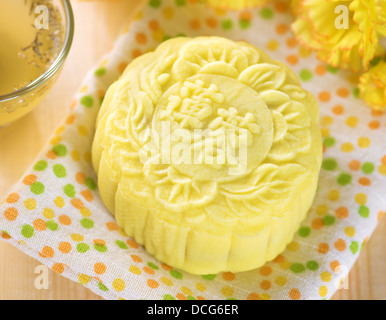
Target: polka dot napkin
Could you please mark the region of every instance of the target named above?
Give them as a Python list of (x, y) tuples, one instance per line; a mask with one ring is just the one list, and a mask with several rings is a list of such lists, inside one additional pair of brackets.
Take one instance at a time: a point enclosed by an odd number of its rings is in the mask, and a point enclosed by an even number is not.
[[(151, 0), (133, 22), (123, 30), (113, 50), (87, 77), (81, 90), (77, 93), (69, 115), (40, 156), (0, 206), (0, 223), (1, 237), (64, 276), (79, 282), (106, 299), (327, 299), (332, 296), (360, 253), (361, 248), (373, 231), (386, 208), (386, 134), (386, 116), (372, 111), (358, 99), (352, 76), (320, 63), (315, 56), (298, 45), (290, 31), (291, 13), (285, 1), (275, 2), (272, 6), (240, 12), (217, 11), (195, 1), (179, 0)], [(160, 42), (172, 36), (220, 35), (236, 40), (245, 40), (267, 51), (272, 57), (288, 64), (300, 77), (304, 86), (319, 99), (321, 116), (320, 122), (324, 143), (324, 157), (318, 190), (313, 206), (294, 239), (283, 253), (261, 268), (248, 272), (196, 276), (174, 269), (156, 260), (120, 229), (104, 206), (98, 194), (96, 178), (90, 163), (90, 152), (96, 116), (103, 97), (110, 84), (117, 79), (132, 59), (156, 47)]]

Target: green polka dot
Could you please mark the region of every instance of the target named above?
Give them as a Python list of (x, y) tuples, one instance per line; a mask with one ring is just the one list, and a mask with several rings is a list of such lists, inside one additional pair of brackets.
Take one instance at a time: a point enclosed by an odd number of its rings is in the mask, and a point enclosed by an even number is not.
[(312, 72), (308, 69), (302, 69), (299, 74), (299, 75), (301, 79), (302, 80), (306, 82), (311, 80), (313, 77), (313, 76)]
[(51, 220), (50, 220), (46, 222), (46, 225), (49, 230), (54, 231), (58, 230), (58, 225), (55, 221)]
[(34, 233), (34, 228), (31, 226), (27, 224), (22, 226), (21, 233), (24, 237), (29, 239), (29, 238), (33, 237)]
[(117, 239), (116, 243), (119, 248), (124, 249), (128, 249), (128, 247), (125, 242), (118, 240)]
[(47, 161), (42, 160), (40, 161), (39, 161), (35, 164), (34, 169), (34, 170), (39, 171), (44, 171), (48, 166), (48, 165)]
[(107, 251), (108, 250), (106, 245), (98, 243), (96, 244), (94, 244), (94, 249), (98, 251), (99, 252), (103, 253)]
[(64, 166), (59, 164), (55, 164), (57, 165), (54, 165), (53, 170), (54, 174), (59, 178), (63, 178), (67, 176), (66, 170)]
[(304, 265), (303, 265), (299, 263), (295, 263), (290, 267), (292, 268), (290, 268), (293, 273), (301, 273), (305, 271), (305, 269)]
[(176, 300), (172, 295), (168, 294), (166, 294), (165, 296), (164, 294), (163, 300)]
[(80, 221), (80, 222), (83, 227), (87, 229), (90, 229), (94, 227), (94, 221), (88, 218), (85, 218)]
[(232, 297), (228, 298), (225, 300), (238, 300), (236, 298)]
[(64, 144), (61, 144), (54, 146), (53, 149), (52, 149), (55, 154), (60, 157), (63, 157), (67, 155), (67, 150), (66, 146), (62, 145)]
[(329, 158), (330, 159), (325, 159), (322, 164), (323, 169), (328, 170), (328, 171), (335, 170), (337, 166), (337, 161), (335, 159)]
[(361, 168), (363, 172), (363, 173), (367, 174), (371, 174), (374, 170), (375, 169), (374, 164), (373, 164), (369, 162), (365, 162), (362, 166)]
[(79, 253), (84, 253), (90, 250), (90, 247), (85, 243), (79, 243), (76, 248)]
[(274, 11), (273, 13), (272, 9), (268, 8), (264, 8), (260, 10), (260, 14), (263, 19), (272, 19), (274, 15)]
[(158, 270), (159, 269), (157, 265), (151, 262), (148, 262), (147, 265), (151, 268), (155, 270)]
[(84, 106), (88, 108), (90, 108), (94, 105), (94, 101), (93, 97), (88, 95), (89, 96), (85, 96), (80, 99), (80, 103)]
[(331, 215), (325, 215), (327, 216), (323, 217), (323, 222), (325, 226), (330, 226), (334, 224), (335, 222), (335, 217)]
[(180, 271), (175, 270), (171, 270), (170, 272), (171, 276), (177, 279), (182, 279), (183, 277), (182, 273), (178, 272)]
[(75, 197), (76, 193), (75, 188), (72, 184), (70, 184), (66, 185), (63, 189), (64, 193), (69, 197), (71, 198)]
[(107, 71), (106, 68), (100, 68), (96, 70), (94, 74), (96, 74), (94, 75), (100, 77), (104, 75), (105, 75)]
[(306, 264), (307, 269), (312, 270), (310, 271), (315, 271), (319, 268), (319, 264), (315, 261), (311, 260), (312, 261), (308, 261)]
[(332, 137), (326, 137), (323, 142), (323, 145), (326, 147), (330, 147), (334, 146), (336, 142), (334, 138)]
[(360, 94), (359, 88), (355, 87), (357, 88), (354, 88), (352, 93), (355, 98), (359, 98), (359, 92)]
[(95, 179), (90, 178), (86, 178), (85, 181), (85, 185), (91, 190), (95, 191), (97, 187), (97, 185), (95, 181), (93, 180)]
[(250, 28), (251, 24), (251, 21), (246, 19), (241, 19), (240, 21), (239, 19), (239, 24), (240, 28), (245, 30), (246, 29)]
[(206, 280), (213, 281), (216, 277), (216, 275), (214, 274), (210, 274), (206, 275), (202, 275), (202, 278)]
[(163, 42), (164, 42), (171, 39), (172, 37), (173, 36), (165, 35), (162, 41)]
[(175, 0), (176, 6), (185, 6), (186, 4), (186, 0)]
[(311, 231), (312, 230), (308, 227), (301, 227), (298, 232), (298, 234), (302, 237), (308, 237), (310, 235)]
[(352, 243), (351, 241), (350, 247), (350, 251), (354, 254), (356, 254), (358, 252), (359, 248), (359, 243), (357, 241), (353, 241)]
[(231, 30), (233, 27), (233, 21), (230, 19), (226, 19), (222, 21), (221, 24), (222, 28), (225, 30)]
[(339, 69), (328, 65), (327, 64), (326, 69), (327, 71), (333, 74), (336, 74), (337, 73)]
[(108, 288), (105, 286), (100, 282), (99, 281), (98, 286), (101, 291), (106, 291), (104, 292), (108, 291)]
[(352, 179), (352, 176), (349, 174), (345, 173), (341, 173), (337, 178), (338, 185), (339, 184), (343, 186), (345, 186), (351, 183)]
[(149, 5), (154, 8), (156, 8), (160, 7), (161, 3), (161, 0), (150, 0)]
[(365, 218), (369, 217), (370, 211), (368, 207), (367, 206), (363, 206), (363, 205), (359, 207), (358, 212), (361, 217)]
[(43, 194), (45, 190), (45, 186), (40, 182), (36, 182), (32, 184), (31, 184), (30, 188), (31, 192), (32, 192), (37, 195)]
[(189, 295), (188, 297), (187, 295), (187, 300), (196, 300), (194, 297)]

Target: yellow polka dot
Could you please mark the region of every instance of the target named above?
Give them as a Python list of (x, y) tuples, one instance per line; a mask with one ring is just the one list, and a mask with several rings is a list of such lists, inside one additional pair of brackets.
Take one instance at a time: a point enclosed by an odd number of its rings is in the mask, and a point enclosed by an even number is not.
[(380, 174), (385, 175), (386, 175), (386, 165), (383, 165), (383, 164), (379, 166), (378, 171)]
[(141, 270), (136, 266), (130, 266), (129, 271), (134, 274), (139, 275), (141, 274)]
[(325, 271), (321, 273), (320, 276), (321, 280), (324, 282), (330, 282), (332, 278), (332, 276), (329, 272)]
[(358, 140), (358, 144), (360, 148), (365, 148), (369, 147), (371, 142), (369, 138), (364, 137), (360, 137)]
[(357, 193), (355, 196), (355, 200), (357, 203), (357, 204), (361, 205), (365, 205), (367, 201), (367, 197), (366, 194), (362, 193)]
[(71, 235), (71, 239), (76, 242), (80, 242), (84, 240), (84, 237), (80, 234), (75, 233)]
[(54, 210), (50, 208), (46, 208), (44, 209), (43, 210), (43, 214), (45, 218), (49, 219), (53, 219), (55, 216)]
[(60, 134), (64, 131), (65, 127), (64, 126), (60, 126), (55, 132), (55, 134), (59, 135)]
[(181, 290), (184, 294), (192, 296), (193, 294), (191, 290), (189, 288), (185, 287), (181, 287)]
[(228, 286), (224, 286), (221, 291), (222, 293), (225, 297), (229, 297), (233, 296), (234, 292), (234, 289)]
[(292, 241), (292, 242), (288, 244), (287, 249), (294, 252), (294, 251), (298, 250), (299, 246), (299, 243), (295, 242), (297, 241)]
[(83, 206), (80, 210), (81, 215), (84, 217), (89, 217), (91, 216), (91, 212), (88, 208), (84, 207)]
[(31, 210), (37, 209), (36, 208), (37, 204), (35, 199), (28, 199), (24, 201), (24, 205), (26, 209)]
[(174, 16), (174, 9), (170, 7), (165, 7), (162, 12), (163, 17), (167, 20), (169, 20), (173, 18)]
[(287, 282), (287, 278), (282, 276), (277, 276), (279, 277), (276, 277), (274, 281), (275, 281), (276, 284), (280, 286), (284, 286)]
[(164, 39), (165, 35), (166, 34), (162, 31), (164, 30), (158, 29), (160, 30), (153, 31), (152, 36), (155, 41), (160, 42)]
[(78, 128), (78, 131), (79, 135), (83, 136), (87, 136), (88, 131), (86, 127), (82, 125), (81, 124)]
[(327, 295), (328, 291), (327, 287), (325, 286), (321, 286), (319, 289), (319, 294), (321, 297), (325, 297)]
[(259, 299), (262, 300), (270, 300), (271, 298), (272, 297), (268, 294), (264, 293), (260, 294), (259, 295)]
[(50, 140), (50, 144), (52, 145), (56, 145), (60, 143), (62, 138), (60, 136), (56, 136)]
[(267, 45), (267, 49), (274, 51), (275, 51), (279, 48), (279, 44), (278, 42), (274, 40), (270, 40), (267, 44), (266, 47)]
[(326, 128), (321, 128), (321, 134), (323, 138), (325, 138), (329, 136), (330, 136), (330, 130)]
[(344, 152), (352, 152), (354, 148), (353, 144), (349, 142), (345, 143), (344, 142), (341, 146), (341, 151)]
[(201, 291), (202, 292), (206, 290), (206, 286), (204, 284), (200, 283), (196, 283), (196, 286), (197, 290)]
[(141, 11), (139, 11), (134, 17), (133, 19), (134, 21), (141, 20), (143, 16), (143, 12)]
[(227, 12), (225, 9), (220, 8), (216, 8), (215, 11), (215, 13), (216, 15), (222, 17), (220, 16), (225, 16)]
[(289, 269), (291, 266), (293, 264), (288, 261), (283, 261), (285, 262), (280, 263), (280, 268), (283, 269)]
[(167, 286), (173, 286), (173, 282), (169, 279), (165, 277), (162, 277), (161, 280), (161, 282)]
[(84, 274), (80, 274), (78, 278), (78, 281), (82, 284), (84, 285), (89, 283), (91, 279), (90, 277)]
[(345, 233), (348, 237), (352, 237), (356, 235), (355, 234), (356, 232), (354, 227), (348, 226), (350, 227), (347, 227), (344, 229)]
[(300, 46), (299, 49), (299, 54), (302, 58), (306, 58), (312, 54), (312, 50), (308, 50), (308, 49), (302, 46)]
[(335, 201), (339, 200), (340, 196), (340, 192), (337, 190), (330, 190), (328, 196), (329, 200), (334, 201)]
[(59, 196), (60, 197), (58, 197), (54, 200), (54, 204), (59, 208), (63, 208), (65, 205), (64, 199), (63, 198)]
[(359, 121), (357, 117), (353, 116), (351, 116), (346, 119), (346, 124), (350, 127), (355, 128), (357, 126), (358, 122)]
[(76, 150), (75, 150), (71, 152), (71, 156), (73, 160), (77, 162), (78, 161), (80, 160), (80, 155), (78, 151)]
[(102, 68), (106, 66), (109, 60), (108, 59), (105, 59), (100, 63), (99, 67)]
[(84, 159), (85, 161), (90, 163), (91, 161), (91, 153), (89, 152), (85, 152), (84, 157)]
[(84, 93), (88, 91), (88, 86), (86, 86), (88, 85), (84, 86), (80, 89), (80, 93)]
[(328, 212), (328, 207), (325, 205), (319, 205), (318, 207), (317, 205), (316, 212), (317, 214), (321, 216), (323, 216), (327, 214)]
[(119, 279), (115, 279), (112, 284), (115, 291), (120, 292), (124, 290), (126, 285), (124, 281), (122, 279), (118, 278)]
[(320, 122), (321, 126), (330, 126), (332, 124), (333, 120), (333, 118), (329, 116), (325, 116), (323, 117), (322, 117)]

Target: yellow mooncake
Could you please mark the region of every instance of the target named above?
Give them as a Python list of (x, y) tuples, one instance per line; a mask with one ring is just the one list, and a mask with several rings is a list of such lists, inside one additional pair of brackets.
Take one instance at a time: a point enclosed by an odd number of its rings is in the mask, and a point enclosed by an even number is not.
[(224, 271), (239, 272), (254, 269), (275, 258), (292, 239), (310, 207), (315, 196), (322, 156), (322, 143), (318, 123), (319, 111), (315, 97), (302, 88), (296, 74), (284, 64), (271, 59), (266, 53), (244, 42), (235, 42), (221, 37), (204, 37), (190, 38), (180, 37), (163, 42), (157, 49), (134, 60), (126, 69), (121, 78), (109, 88), (98, 117), (92, 152), (93, 165), (97, 174), (101, 198), (120, 226), (152, 255), (168, 265), (196, 274), (212, 274)]

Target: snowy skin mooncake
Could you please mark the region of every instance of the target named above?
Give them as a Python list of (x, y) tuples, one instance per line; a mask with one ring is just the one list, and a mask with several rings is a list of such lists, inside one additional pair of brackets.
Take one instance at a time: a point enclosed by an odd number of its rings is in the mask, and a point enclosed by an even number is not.
[(248, 44), (217, 37), (180, 38), (163, 42), (157, 49), (134, 60), (126, 69), (121, 78), (110, 87), (99, 113), (92, 151), (93, 165), (98, 176), (98, 185), (103, 202), (127, 234), (144, 246), (149, 253), (168, 265), (196, 274), (212, 274), (224, 271), (239, 272), (256, 268), (280, 254), (291, 240), (310, 207), (315, 196), (322, 156), (322, 145), (318, 122), (318, 105), (313, 95), (301, 88), (298, 78), (286, 65), (273, 60), (264, 52)]

